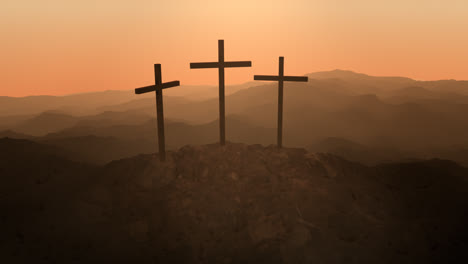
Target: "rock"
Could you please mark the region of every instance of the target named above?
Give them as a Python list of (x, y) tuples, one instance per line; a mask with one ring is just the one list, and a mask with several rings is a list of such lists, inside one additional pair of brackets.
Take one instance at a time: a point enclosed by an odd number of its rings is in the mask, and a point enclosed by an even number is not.
[(285, 230), (281, 221), (278, 216), (263, 216), (258, 219), (254, 219), (248, 222), (248, 228), (250, 237), (255, 244), (257, 244), (265, 240), (276, 239), (281, 237), (285, 232)]
[(232, 180), (237, 181), (239, 178), (237, 174), (238, 173), (232, 172), (229, 174), (229, 176)]

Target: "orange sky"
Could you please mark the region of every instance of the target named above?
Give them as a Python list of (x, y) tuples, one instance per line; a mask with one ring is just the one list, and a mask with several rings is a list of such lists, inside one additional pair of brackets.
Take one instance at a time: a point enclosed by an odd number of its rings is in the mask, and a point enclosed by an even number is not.
[(253, 68), (227, 69), (226, 80), (229, 85), (253, 80), (253, 74), (277, 74), (278, 56), (285, 56), (285, 75), (299, 75), (317, 71), (343, 69), (375, 75), (402, 76), (425, 80), (444, 79), (468, 79), (468, 0), (397, 0), (389, 1), (367, 0), (287, 0), (239, 0), (235, 1), (205, 0), (192, 1), (176, 0), (69, 0), (2, 0), (0, 4), (0, 82), (0, 95), (17, 96), (47, 94), (56, 95), (113, 89), (129, 89), (154, 83), (152, 63), (162, 63), (163, 81), (180, 80), (182, 84), (217, 84), (217, 70), (189, 70), (189, 62), (217, 60), (217, 39), (225, 39), (226, 60), (252, 60)]

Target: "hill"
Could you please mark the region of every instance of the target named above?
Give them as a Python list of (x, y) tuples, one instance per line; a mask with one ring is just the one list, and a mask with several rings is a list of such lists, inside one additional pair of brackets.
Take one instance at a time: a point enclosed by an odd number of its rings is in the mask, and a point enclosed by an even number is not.
[(142, 155), (112, 162), (102, 167), (92, 167), (58, 157), (26, 154), (29, 148), (38, 148), (36, 143), (22, 141), (0, 140), (1, 149), (23, 149), (10, 156), (6, 150), (0, 154), (1, 186), (1, 201), (2, 241), (1, 254), (7, 263), (30, 262), (78, 262), (92, 263), (115, 262), (158, 263), (445, 263), (467, 262), (468, 258), (468, 211), (468, 170), (452, 162), (439, 160), (387, 164), (370, 167), (347, 161), (329, 154), (314, 154), (298, 148), (278, 149), (272, 146), (249, 145), (228, 143), (224, 148), (218, 145), (186, 146), (168, 154), (168, 162), (161, 164), (155, 155)]

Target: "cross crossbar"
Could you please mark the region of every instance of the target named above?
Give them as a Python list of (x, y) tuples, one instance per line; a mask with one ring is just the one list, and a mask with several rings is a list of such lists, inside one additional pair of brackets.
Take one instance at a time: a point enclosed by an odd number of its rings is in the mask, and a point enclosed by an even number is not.
[(254, 80), (270, 81), (281, 81), (300, 82), (306, 82), (308, 81), (308, 77), (296, 76), (282, 76), (262, 75), (255, 75), (254, 78)]
[(229, 62), (202, 62), (190, 63), (190, 68), (192, 69), (196, 69), (215, 68), (225, 68), (244, 67), (251, 67), (252, 64), (251, 61), (233, 61)]
[(173, 87), (178, 86), (180, 86), (180, 81), (170, 81), (172, 82), (168, 82), (157, 85), (152, 85), (139, 88), (136, 88), (135, 90), (135, 94), (142, 94), (144, 93), (156, 91), (158, 89), (164, 89)]

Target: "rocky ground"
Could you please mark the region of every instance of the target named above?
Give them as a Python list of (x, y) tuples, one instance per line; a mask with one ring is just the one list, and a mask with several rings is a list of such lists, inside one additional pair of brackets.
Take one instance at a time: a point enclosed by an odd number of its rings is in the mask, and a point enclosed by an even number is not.
[[(160, 163), (155, 155), (142, 155), (112, 162), (103, 168), (69, 161), (46, 152), (24, 150), (38, 147), (21, 142), (22, 151), (5, 151), (0, 154), (0, 190), (1, 220), (0, 254), (7, 263), (271, 263), (467, 263), (468, 253), (468, 170), (450, 161), (436, 160), (381, 165), (370, 167), (350, 162), (332, 155), (310, 153), (302, 149), (268, 147), (230, 143), (223, 147), (218, 145), (186, 146), (175, 152), (168, 153), (168, 162)], [(13, 149), (17, 149), (19, 142), (12, 141)]]

